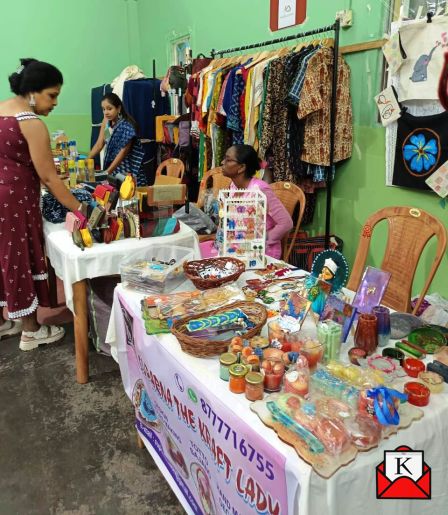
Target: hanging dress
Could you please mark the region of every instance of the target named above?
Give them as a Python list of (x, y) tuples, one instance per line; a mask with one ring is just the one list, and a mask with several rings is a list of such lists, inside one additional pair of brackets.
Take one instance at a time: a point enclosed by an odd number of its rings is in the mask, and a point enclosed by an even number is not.
[(31, 159), (27, 142), (21, 131), (19, 123), (40, 118), (32, 112), (22, 112), (12, 116), (0, 116), (0, 307), (7, 306), (9, 318), (14, 319), (32, 314), (39, 306), (49, 306), (49, 297), (41, 211), (39, 206), (40, 196), (40, 181)]

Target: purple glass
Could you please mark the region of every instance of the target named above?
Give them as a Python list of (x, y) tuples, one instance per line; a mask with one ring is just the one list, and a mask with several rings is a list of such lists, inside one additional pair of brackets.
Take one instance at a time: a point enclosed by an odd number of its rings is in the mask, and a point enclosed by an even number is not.
[(372, 314), (377, 317), (378, 343), (379, 346), (382, 347), (386, 346), (389, 342), (391, 333), (390, 318), (390, 311), (387, 307), (381, 306), (376, 306), (372, 308)]

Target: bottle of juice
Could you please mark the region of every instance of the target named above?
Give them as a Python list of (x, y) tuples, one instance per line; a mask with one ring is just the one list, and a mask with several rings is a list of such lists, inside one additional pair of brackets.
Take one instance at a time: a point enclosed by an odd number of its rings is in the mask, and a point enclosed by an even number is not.
[(71, 159), (76, 160), (78, 156), (77, 148), (75, 139), (69, 142), (69, 154)]
[(81, 181), (85, 181), (86, 179), (85, 166), (85, 162), (83, 159), (79, 159), (77, 163), (78, 173), (78, 180)]
[(95, 176), (94, 163), (94, 159), (90, 159), (92, 158), (88, 159), (87, 160), (88, 177), (88, 181), (91, 182), (95, 182)]
[(75, 164), (75, 161), (71, 158), (68, 162), (69, 176), (69, 182), (70, 188), (75, 188), (77, 183), (77, 172)]

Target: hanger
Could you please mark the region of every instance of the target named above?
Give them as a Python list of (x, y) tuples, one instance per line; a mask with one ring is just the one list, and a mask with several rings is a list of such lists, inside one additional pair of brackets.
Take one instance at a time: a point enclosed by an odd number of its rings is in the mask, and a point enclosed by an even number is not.
[(333, 48), (334, 46), (334, 38), (326, 38), (321, 42), (321, 46), (327, 48)]
[(269, 56), (270, 52), (265, 50), (257, 54), (257, 57), (253, 59), (254, 60), (245, 67), (248, 69), (249, 69), (265, 60), (268, 56)]

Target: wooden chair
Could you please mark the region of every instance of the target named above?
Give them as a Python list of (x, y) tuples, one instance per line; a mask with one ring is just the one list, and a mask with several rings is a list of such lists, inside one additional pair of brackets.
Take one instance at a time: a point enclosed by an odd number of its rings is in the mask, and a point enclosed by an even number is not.
[(296, 212), (297, 206), (299, 206), (297, 217), (297, 219), (294, 230), (287, 235), (283, 240), (282, 245), (282, 259), (287, 262), (291, 253), (293, 247), (302, 221), (306, 203), (306, 198), (304, 192), (296, 185), (290, 182), (279, 182), (271, 184), (271, 188), (287, 210), (293, 220)]
[(427, 292), (444, 254), (447, 243), (447, 233), (445, 227), (437, 218), (422, 210), (410, 207), (387, 207), (378, 211), (369, 217), (363, 227), (355, 260), (347, 288), (356, 291), (360, 283), (365, 267), (373, 230), (380, 220), (388, 220), (388, 237), (384, 257), (380, 268), (391, 273), (391, 278), (382, 302), (385, 305), (398, 311), (411, 312), (411, 302), (412, 286), (415, 273), (420, 257), (425, 246), (432, 237), (436, 235), (438, 243), (435, 256), (430, 271), (413, 312), (415, 314), (418, 310)]
[(220, 190), (230, 188), (231, 180), (223, 175), (221, 166), (210, 170), (205, 173), (200, 183), (198, 198), (197, 203), (197, 207), (202, 209), (204, 206), (206, 190), (212, 188), (214, 197), (217, 198)]
[[(170, 177), (174, 177), (182, 179), (185, 171), (185, 166), (183, 162), (179, 159), (174, 158), (170, 158), (163, 161), (158, 167), (156, 171), (156, 177), (161, 175), (165, 175)], [(164, 170), (167, 173), (163, 173)]]

